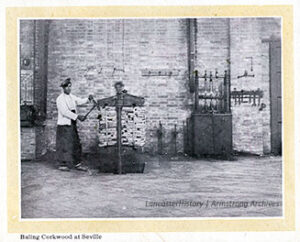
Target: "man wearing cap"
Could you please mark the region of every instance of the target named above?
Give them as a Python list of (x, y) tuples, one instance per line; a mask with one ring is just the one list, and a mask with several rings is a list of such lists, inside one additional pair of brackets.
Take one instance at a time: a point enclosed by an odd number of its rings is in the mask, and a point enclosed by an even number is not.
[(58, 112), (57, 128), (56, 139), (56, 146), (57, 158), (59, 165), (59, 170), (64, 171), (69, 171), (72, 166), (79, 170), (87, 171), (87, 167), (83, 166), (81, 163), (81, 145), (77, 129), (76, 120), (84, 121), (86, 117), (77, 114), (77, 105), (81, 105), (93, 100), (93, 96), (91, 95), (87, 98), (80, 98), (75, 96), (71, 94), (71, 89), (72, 83), (69, 77), (60, 84), (64, 91), (57, 97), (56, 101)]
[(115, 83), (114, 86), (117, 94), (126, 93), (127, 93), (127, 90), (124, 89), (124, 85), (122, 81), (119, 81)]

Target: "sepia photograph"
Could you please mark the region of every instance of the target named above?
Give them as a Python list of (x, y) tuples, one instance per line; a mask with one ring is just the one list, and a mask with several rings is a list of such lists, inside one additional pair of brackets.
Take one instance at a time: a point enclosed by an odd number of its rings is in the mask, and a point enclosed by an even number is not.
[(195, 18), (108, 18), (18, 19), (20, 134), (20, 206), (22, 219), (66, 218), (177, 218), (283, 217), (282, 100), (281, 59), (282, 22), (280, 17), (201, 17)]

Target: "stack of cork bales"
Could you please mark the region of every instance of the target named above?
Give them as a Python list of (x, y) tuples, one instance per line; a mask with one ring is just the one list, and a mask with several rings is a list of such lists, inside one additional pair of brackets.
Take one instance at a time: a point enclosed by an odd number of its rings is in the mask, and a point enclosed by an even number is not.
[[(146, 137), (146, 128), (145, 107), (124, 107), (121, 114), (122, 120), (122, 145), (139, 147), (143, 147), (145, 145)], [(99, 130), (98, 134), (99, 138), (99, 147), (103, 147), (116, 145), (117, 139), (117, 134), (116, 127), (117, 123), (116, 112), (114, 107), (106, 107), (101, 110), (101, 117), (99, 120)]]

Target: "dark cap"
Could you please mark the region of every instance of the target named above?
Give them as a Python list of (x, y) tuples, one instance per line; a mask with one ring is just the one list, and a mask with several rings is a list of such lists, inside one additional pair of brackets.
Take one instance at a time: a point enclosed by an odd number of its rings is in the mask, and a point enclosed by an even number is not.
[(64, 80), (60, 85), (62, 87), (67, 87), (71, 82), (71, 78), (68, 78)]
[(115, 83), (114, 86), (115, 87), (119, 85), (123, 87), (124, 87), (124, 85), (122, 81), (119, 81)]

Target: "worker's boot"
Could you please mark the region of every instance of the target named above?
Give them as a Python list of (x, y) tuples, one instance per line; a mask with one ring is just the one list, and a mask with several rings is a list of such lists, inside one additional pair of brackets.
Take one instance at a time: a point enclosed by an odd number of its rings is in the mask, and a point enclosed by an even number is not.
[(75, 165), (75, 169), (82, 171), (88, 171), (88, 168), (80, 163), (79, 163)]
[(61, 171), (70, 171), (70, 170), (67, 166), (63, 165), (61, 165), (61, 167), (60, 165), (58, 169)]

